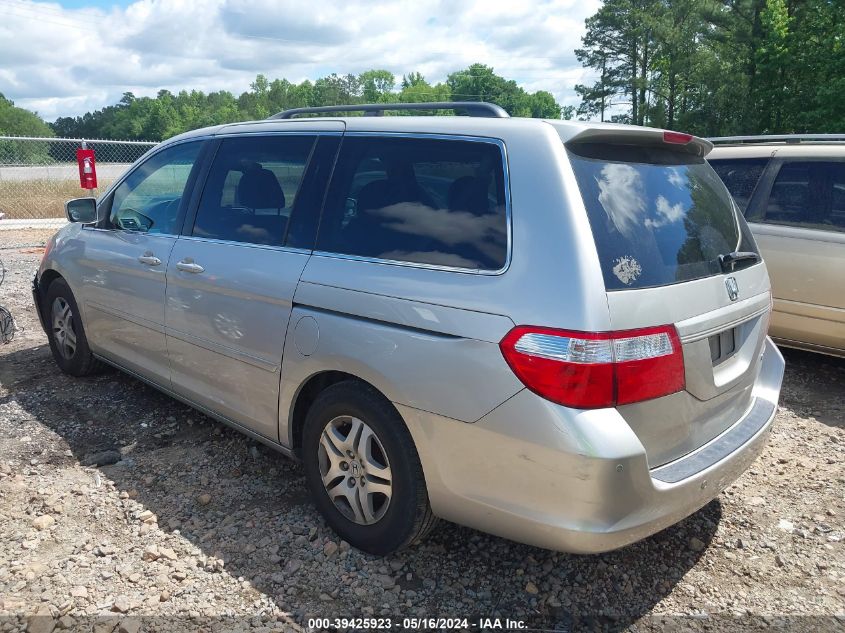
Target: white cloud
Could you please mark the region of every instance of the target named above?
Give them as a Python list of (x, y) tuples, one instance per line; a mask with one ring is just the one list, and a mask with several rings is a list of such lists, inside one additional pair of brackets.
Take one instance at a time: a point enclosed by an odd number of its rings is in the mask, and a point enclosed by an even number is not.
[(620, 163), (608, 163), (601, 169), (601, 177), (597, 179), (599, 190), (598, 198), (609, 219), (620, 233), (631, 240), (646, 209), (644, 185), (640, 173), (631, 165)]
[(669, 183), (680, 189), (684, 189), (687, 184), (687, 180), (686, 176), (681, 174), (680, 170), (677, 168), (668, 168), (668, 179)]
[(657, 228), (679, 221), (685, 216), (685, 207), (683, 203), (677, 203), (673, 205), (661, 194), (656, 200), (656, 209), (659, 216), (657, 220), (649, 218), (645, 220), (645, 225), (650, 227)]
[(244, 92), (257, 73), (299, 81), (336, 73), (358, 73), (371, 68), (387, 68), (398, 76), (411, 71), (420, 71), (431, 81), (443, 81), (448, 73), (478, 61), (494, 67), (496, 72), (531, 90), (550, 90), (562, 104), (577, 104), (573, 87), (588, 76), (574, 57), (587, 18), (599, 8), (599, 0), (543, 0), (521, 3), (510, 0), (432, 1), (406, 0), (376, 4), (362, 0), (334, 0), (318, 3), (301, 0), (140, 0), (122, 9), (65, 9), (55, 3), (26, 0), (0, 0), (0, 91), (21, 106), (35, 110), (49, 120), (113, 104), (128, 90), (139, 96), (154, 96), (159, 89)]

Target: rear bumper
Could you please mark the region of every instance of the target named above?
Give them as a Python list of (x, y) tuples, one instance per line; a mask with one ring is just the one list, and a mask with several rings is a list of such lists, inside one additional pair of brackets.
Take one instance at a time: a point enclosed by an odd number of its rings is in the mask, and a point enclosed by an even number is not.
[(664, 529), (706, 505), (749, 467), (765, 445), (776, 411), (784, 367), (783, 358), (768, 338), (751, 408), (738, 422), (695, 452), (650, 471), (644, 447), (616, 410), (575, 411), (550, 403), (529, 392), (521, 392), (474, 424), (464, 424), (400, 406), (416, 443), (423, 466), (433, 511), (443, 518), (501, 536), (545, 548), (580, 553), (596, 553), (619, 548)]

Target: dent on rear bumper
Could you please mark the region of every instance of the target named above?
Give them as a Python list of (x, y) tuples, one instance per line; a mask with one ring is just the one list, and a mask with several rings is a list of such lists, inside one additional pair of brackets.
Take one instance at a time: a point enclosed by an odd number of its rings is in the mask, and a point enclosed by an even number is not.
[(644, 447), (615, 409), (576, 411), (553, 404), (526, 390), (519, 393), (475, 424), (461, 423), (399, 405), (418, 448), (434, 513), (442, 518), (514, 540), (550, 549), (581, 553), (595, 553), (619, 548), (666, 528), (704, 506), (745, 471), (765, 445), (773, 421), (783, 373), (783, 358), (770, 340), (766, 341), (762, 370), (754, 389), (754, 397), (770, 404), (772, 413), (756, 433), (729, 455), (676, 483), (666, 483), (651, 476)]

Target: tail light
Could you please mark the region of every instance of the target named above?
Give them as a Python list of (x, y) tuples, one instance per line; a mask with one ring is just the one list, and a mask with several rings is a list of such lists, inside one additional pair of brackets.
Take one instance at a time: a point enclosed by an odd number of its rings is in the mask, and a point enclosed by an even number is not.
[(576, 408), (601, 408), (633, 403), (663, 396), (683, 390), (685, 386), (683, 354), (679, 337), (673, 325), (613, 332), (579, 332), (531, 326), (516, 326), (501, 340), (500, 347), (505, 359), (518, 378), (532, 391), (553, 402)]

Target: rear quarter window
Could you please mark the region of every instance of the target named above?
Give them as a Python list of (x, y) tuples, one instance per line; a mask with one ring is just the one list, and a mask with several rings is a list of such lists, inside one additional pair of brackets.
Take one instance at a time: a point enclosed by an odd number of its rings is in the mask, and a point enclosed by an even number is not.
[(709, 162), (726, 186), (741, 210), (745, 212), (751, 197), (769, 161), (769, 158), (741, 158), (739, 159), (710, 159)]
[(680, 152), (652, 147), (582, 143), (568, 147), (569, 155), (589, 219), (607, 291), (668, 285), (722, 273), (719, 256), (738, 250), (757, 251), (753, 239), (723, 183), (704, 159)]
[(784, 160), (777, 172), (766, 200), (749, 215), (749, 221), (819, 230), (845, 232), (845, 162), (814, 160)]
[(503, 151), (495, 142), (407, 137), (349, 136), (344, 139), (328, 191), (317, 241), (317, 250), (327, 252), (385, 260), (481, 271), (503, 270), (507, 260), (508, 236)]

